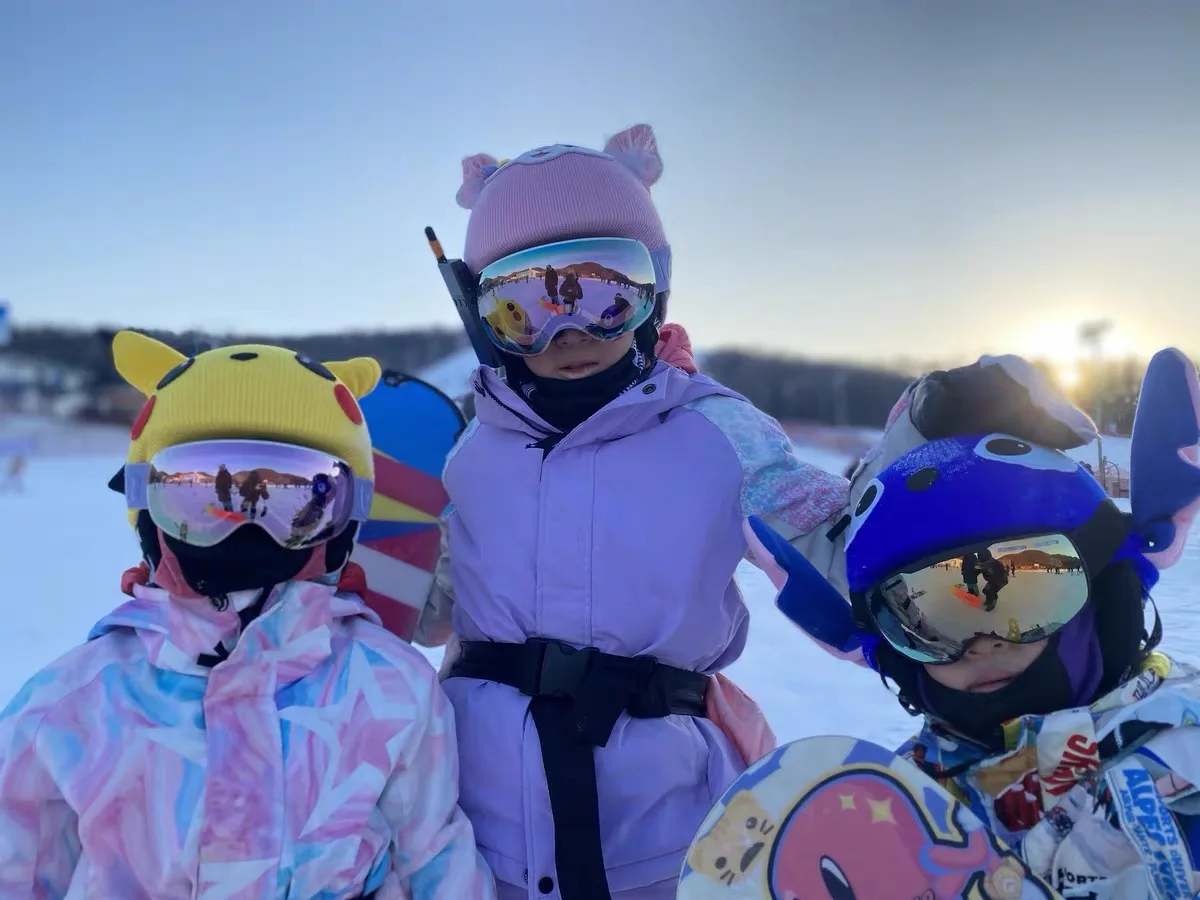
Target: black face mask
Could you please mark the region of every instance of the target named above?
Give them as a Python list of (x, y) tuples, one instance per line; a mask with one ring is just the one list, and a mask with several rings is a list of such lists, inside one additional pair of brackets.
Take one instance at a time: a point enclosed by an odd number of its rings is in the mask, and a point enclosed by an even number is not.
[(563, 432), (570, 432), (619, 396), (645, 379), (653, 369), (656, 361), (653, 348), (657, 345), (659, 321), (654, 316), (636, 330), (633, 345), (624, 357), (609, 368), (581, 379), (569, 380), (543, 378), (532, 374), (523, 358), (504, 353), (505, 379), (511, 387), (524, 397), (530, 408), (548, 423)]
[(544, 378), (533, 374), (523, 360), (515, 359), (506, 360), (505, 372), (510, 385), (524, 397), (534, 411), (549, 424), (562, 431), (569, 432), (642, 380), (648, 370), (644, 366), (644, 358), (634, 346), (621, 360), (608, 368), (583, 378), (570, 380)]
[[(177, 559), (182, 576), (192, 590), (205, 597), (215, 598), (239, 591), (269, 587), (292, 580), (307, 564), (313, 552), (309, 549), (290, 549), (282, 547), (261, 528), (251, 526), (240, 528), (219, 544), (208, 548), (196, 548), (163, 534), (163, 542)], [(146, 561), (156, 569), (161, 564), (160, 533), (145, 510), (138, 515), (137, 532)], [(352, 548), (357, 526), (353, 524), (324, 547), (327, 574), (336, 571), (344, 565)]]
[(984, 746), (997, 751), (1004, 748), (1002, 723), (1022, 715), (1046, 715), (1071, 706), (1071, 687), (1069, 675), (1058, 651), (1059, 634), (1050, 637), (1044, 650), (1025, 671), (999, 690), (986, 693), (955, 690), (940, 684), (922, 670), (917, 674), (917, 687), (922, 707), (935, 717), (947, 723), (953, 723), (952, 730)]

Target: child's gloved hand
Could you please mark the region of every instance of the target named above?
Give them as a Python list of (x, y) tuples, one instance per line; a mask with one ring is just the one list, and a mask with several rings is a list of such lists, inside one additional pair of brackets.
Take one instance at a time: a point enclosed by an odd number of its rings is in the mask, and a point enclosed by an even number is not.
[(1017, 356), (983, 357), (972, 365), (930, 373), (911, 385), (893, 407), (880, 440), (869, 450), (851, 475), (850, 510), (856, 505), (870, 479), (896, 459), (927, 442), (947, 437), (996, 433), (1008, 434), (1035, 444), (1063, 450), (1086, 445), (1097, 437), (1096, 427), (1085, 413), (1075, 407), (1039, 369)]
[(863, 634), (856, 625), (850, 606), (838, 590), (792, 545), (757, 516), (750, 516), (743, 527), (754, 563), (766, 573), (778, 591), (776, 603), (781, 612), (826, 650), (841, 658), (869, 664), (875, 637)]
[(1096, 438), (1096, 427), (1087, 415), (1079, 409), (1038, 369), (1020, 356), (985, 356), (975, 363), (946, 371), (936, 371), (925, 376), (914, 386), (910, 402), (910, 415), (913, 424), (926, 440), (972, 434), (1005, 433), (1042, 446), (1063, 450), (1084, 446)]

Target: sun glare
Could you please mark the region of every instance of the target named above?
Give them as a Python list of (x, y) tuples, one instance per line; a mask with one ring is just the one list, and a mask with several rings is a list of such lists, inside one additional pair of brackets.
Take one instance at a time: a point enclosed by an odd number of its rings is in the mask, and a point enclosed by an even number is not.
[(1072, 390), (1078, 386), (1080, 379), (1079, 370), (1074, 362), (1068, 362), (1054, 364), (1053, 368), (1056, 380), (1060, 387), (1068, 391)]
[[(1041, 361), (1063, 371), (1063, 378), (1073, 377), (1064, 370), (1076, 368), (1076, 374), (1081, 361), (1090, 357), (1090, 351), (1082, 344), (1080, 332), (1081, 321), (1055, 320), (1041, 322), (1022, 331), (1017, 342), (1020, 348), (1017, 353), (1032, 361)], [(1131, 339), (1124, 331), (1113, 328), (1102, 337), (1100, 352), (1103, 357), (1114, 359), (1129, 355), (1134, 349)]]
[(1019, 354), (1032, 361), (1042, 361), (1059, 369), (1075, 365), (1080, 355), (1077, 334), (1077, 325), (1060, 322), (1043, 322), (1026, 330), (1021, 336)]
[(1135, 352), (1135, 344), (1125, 327), (1112, 327), (1102, 335), (1098, 348), (1087, 345), (1081, 328), (1087, 320), (1064, 317), (1023, 323), (1025, 327), (1020, 328), (1014, 341), (1016, 353), (1031, 361), (1043, 364), (1063, 391), (1073, 392), (1083, 382), (1083, 374), (1091, 369), (1094, 352), (1102, 359), (1110, 362), (1127, 357)]

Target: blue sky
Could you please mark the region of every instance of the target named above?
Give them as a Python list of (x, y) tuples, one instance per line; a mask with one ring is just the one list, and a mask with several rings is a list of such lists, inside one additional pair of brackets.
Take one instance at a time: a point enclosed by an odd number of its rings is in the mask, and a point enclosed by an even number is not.
[(982, 351), (1062, 352), (1074, 346), (1073, 324), (1086, 317), (1111, 317), (1123, 345), (1144, 354), (1169, 341), (1200, 352), (1200, 105), (1200, 6), (1187, 0), (962, 3), (957, 0), (605, 0), (438, 4), (261, 0), (166, 3), (159, 0), (36, 0), (0, 5), (0, 290), (19, 321), (289, 333), (457, 323), (421, 233), (431, 223), (449, 252), (460, 253), (467, 214), (454, 204), (461, 156), (484, 150), (501, 158), (556, 141), (596, 146), (631, 123), (649, 121), (658, 134), (666, 172), (654, 192), (675, 251), (672, 317), (689, 326), (697, 343), (877, 360), (966, 358)]

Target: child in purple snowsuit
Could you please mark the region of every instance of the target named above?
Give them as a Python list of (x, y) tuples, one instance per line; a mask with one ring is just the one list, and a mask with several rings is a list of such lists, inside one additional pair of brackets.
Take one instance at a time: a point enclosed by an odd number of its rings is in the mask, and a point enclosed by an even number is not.
[[(763, 516), (821, 570), (844, 582), (840, 532), (852, 497), (848, 481), (800, 461), (777, 422), (714, 380), (659, 358), (670, 286), (670, 248), (649, 192), (663, 170), (652, 129), (640, 124), (610, 139), (603, 152), (567, 145), (540, 147), (503, 164), (485, 154), (466, 158), (458, 203), (471, 211), (463, 260), (479, 280), (479, 312), (504, 368), (481, 367), (472, 380), (476, 416), (445, 464), (444, 481), (450, 496), (439, 577), (415, 639), (433, 647), (452, 637), (443, 686), (455, 709), (461, 766), (461, 801), (504, 898), (673, 899), (685, 851), (715, 799), (764, 746), (765, 725), (755, 705), (718, 674), (743, 653), (749, 617), (733, 575), (748, 550), (741, 524), (746, 515)], [(575, 309), (567, 313), (544, 297), (544, 272), (550, 268), (587, 282)], [(619, 317), (605, 316), (617, 291), (633, 308)]]

